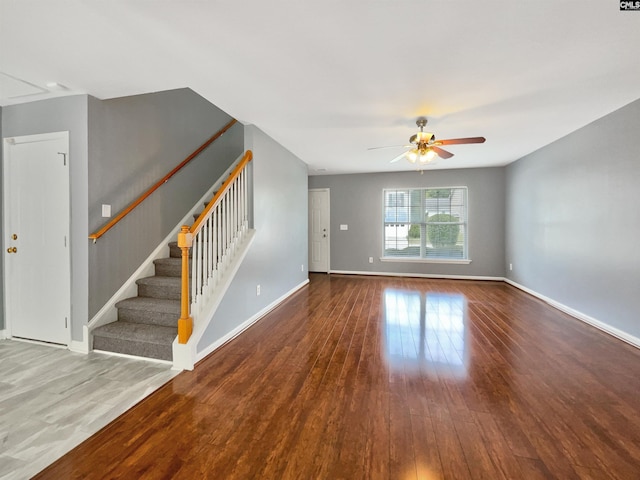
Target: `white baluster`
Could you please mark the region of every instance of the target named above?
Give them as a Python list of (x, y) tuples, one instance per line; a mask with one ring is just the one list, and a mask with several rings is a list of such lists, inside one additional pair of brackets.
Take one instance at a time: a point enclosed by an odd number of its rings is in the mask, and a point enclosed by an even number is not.
[(238, 232), (237, 225), (238, 224), (237, 219), (237, 179), (233, 183), (232, 198), (233, 198), (232, 207), (233, 215), (232, 213), (233, 225), (233, 249), (235, 252), (235, 245), (236, 247), (238, 237), (237, 232)]
[(212, 288), (214, 283), (213, 278), (214, 259), (213, 244), (213, 237), (215, 233), (214, 229), (213, 216), (211, 211), (208, 218), (209, 223), (208, 250), (208, 262), (207, 273), (209, 280), (210, 289)]
[(221, 213), (220, 203), (217, 207), (217, 231), (216, 235), (217, 239), (217, 266), (218, 274), (220, 273), (221, 251), (222, 245), (221, 238), (222, 232), (221, 217)]
[(213, 224), (212, 233), (211, 251), (212, 253), (212, 263), (211, 267), (212, 271), (212, 284), (214, 288), (217, 283), (217, 239), (218, 235), (217, 222), (217, 207), (212, 213), (212, 226)]

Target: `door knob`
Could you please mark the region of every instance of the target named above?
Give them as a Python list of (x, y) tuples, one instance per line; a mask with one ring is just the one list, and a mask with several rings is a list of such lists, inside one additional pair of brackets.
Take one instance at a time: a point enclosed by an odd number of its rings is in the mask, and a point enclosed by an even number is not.
[(7, 250), (8, 253), (17, 253), (17, 248), (15, 247), (9, 247)]

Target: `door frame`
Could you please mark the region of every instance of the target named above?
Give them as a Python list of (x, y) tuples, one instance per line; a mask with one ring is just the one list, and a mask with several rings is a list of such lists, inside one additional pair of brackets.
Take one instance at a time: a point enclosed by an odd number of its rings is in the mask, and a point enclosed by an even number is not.
[[(40, 134), (22, 135), (3, 138), (2, 146), (3, 150), (2, 171), (3, 181), (2, 208), (3, 224), (2, 255), (4, 256), (9, 243), (8, 237), (9, 227), (9, 215), (7, 210), (10, 196), (12, 192), (10, 182), (10, 170), (9, 163), (11, 146), (23, 143), (31, 143), (55, 140), (66, 140), (65, 160), (69, 167), (69, 131), (59, 131)], [(68, 320), (66, 341), (63, 345), (26, 339), (26, 341), (60, 347), (70, 348), (72, 338), (71, 334), (72, 330), (71, 324), (72, 320), (71, 309), (71, 237), (70, 233), (71, 227), (71, 185), (70, 168), (67, 168), (69, 193), (66, 198), (68, 199), (66, 229), (68, 258), (65, 267), (65, 278), (60, 281), (67, 281), (69, 294), (67, 301)], [(3, 309), (4, 321), (4, 336), (12, 339), (12, 322), (9, 314), (12, 306), (8, 288), (10, 281), (9, 269), (4, 259), (2, 263), (3, 271), (3, 288), (2, 293), (4, 301)]]
[[(327, 274), (331, 273), (330, 265), (331, 265), (330, 245), (331, 241), (331, 228), (330, 205), (330, 188), (312, 188), (308, 190), (309, 195), (313, 192), (326, 192), (327, 194), (327, 251), (326, 270), (322, 270), (322, 272)], [(310, 246), (311, 240), (311, 236), (309, 235), (308, 242)], [(309, 255), (311, 255), (311, 251), (309, 247)], [(308, 209), (308, 214), (310, 218), (310, 212)], [(309, 217), (309, 225), (311, 224), (310, 219)], [(311, 266), (309, 261), (309, 267)]]

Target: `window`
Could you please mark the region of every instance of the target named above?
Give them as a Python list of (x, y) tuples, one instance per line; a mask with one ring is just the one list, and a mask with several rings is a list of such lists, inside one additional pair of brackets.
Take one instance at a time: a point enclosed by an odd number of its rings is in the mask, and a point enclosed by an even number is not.
[(384, 237), (383, 257), (387, 259), (397, 259), (433, 261), (468, 261), (467, 244), (467, 187), (450, 187), (448, 188), (413, 189), (384, 189), (384, 217), (383, 221)]

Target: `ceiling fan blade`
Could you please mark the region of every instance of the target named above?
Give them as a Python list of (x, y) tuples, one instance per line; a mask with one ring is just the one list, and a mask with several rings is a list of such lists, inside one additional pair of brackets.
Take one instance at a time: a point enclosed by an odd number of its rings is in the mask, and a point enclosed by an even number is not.
[(434, 145), (433, 147), (431, 147), (433, 151), (435, 151), (440, 158), (446, 159), (450, 158), (455, 155)]
[(390, 145), (389, 146), (385, 146), (371, 147), (366, 149), (368, 150), (372, 150), (390, 148), (401, 148), (399, 147), (406, 148), (410, 148), (413, 146), (411, 145)]
[(486, 141), (485, 137), (470, 137), (466, 138), (450, 139), (440, 140), (436, 140), (436, 144), (441, 145), (467, 144), (483, 143)]
[(402, 159), (405, 158), (405, 153), (407, 152), (403, 152), (403, 153), (394, 158), (390, 161), (390, 163), (394, 163), (397, 162)]

